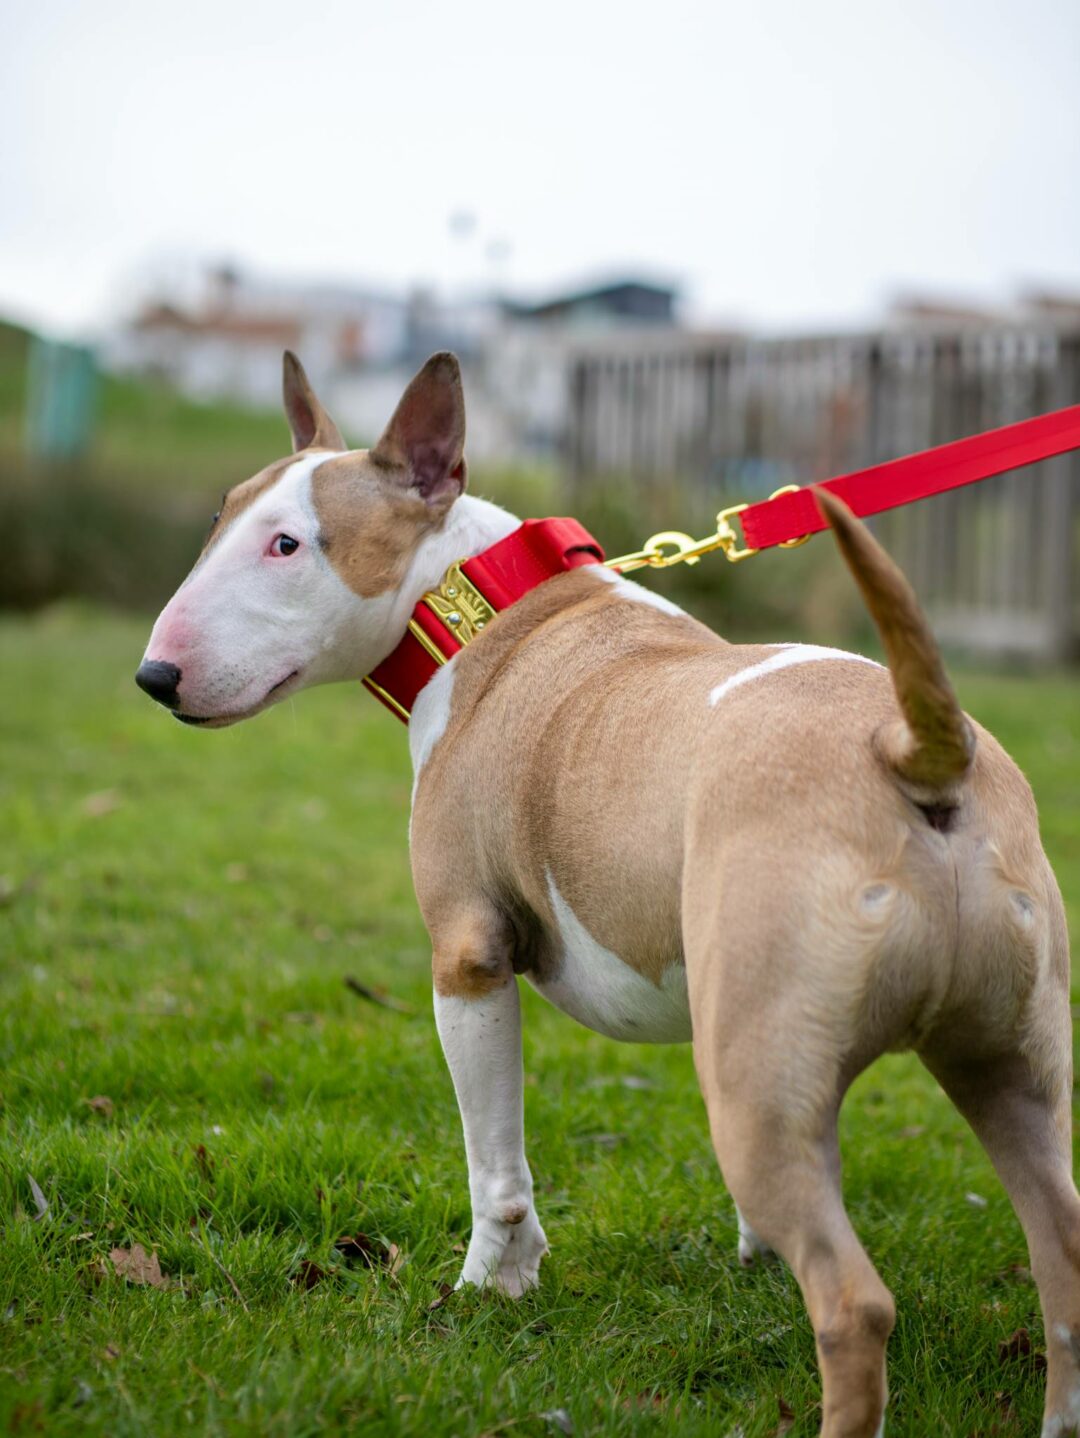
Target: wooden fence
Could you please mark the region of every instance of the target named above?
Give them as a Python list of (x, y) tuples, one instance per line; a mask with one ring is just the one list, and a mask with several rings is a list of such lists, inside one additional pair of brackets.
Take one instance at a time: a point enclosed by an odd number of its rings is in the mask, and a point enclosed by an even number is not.
[[(572, 483), (581, 486), (599, 479), (641, 488), (684, 486), (695, 510), (763, 496), (784, 484), (810, 482), (1080, 401), (1080, 331), (1020, 326), (946, 333), (917, 331), (806, 340), (748, 340), (686, 335), (675, 332), (617, 340), (578, 352), (573, 360), (568, 455)], [(880, 517), (876, 528), (910, 576), (945, 642), (985, 652), (1016, 653), (1057, 660), (1080, 656), (1080, 455), (1073, 454)]]

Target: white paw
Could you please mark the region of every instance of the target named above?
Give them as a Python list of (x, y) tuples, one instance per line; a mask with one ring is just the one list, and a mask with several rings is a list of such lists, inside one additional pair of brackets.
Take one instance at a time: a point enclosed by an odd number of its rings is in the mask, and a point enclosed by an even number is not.
[(739, 1235), (738, 1246), (738, 1257), (740, 1265), (748, 1268), (754, 1266), (759, 1259), (768, 1260), (775, 1256), (773, 1250), (758, 1237), (736, 1206)]
[(530, 1205), (520, 1222), (510, 1223), (492, 1218), (482, 1218), (475, 1221), (464, 1265), (456, 1287), (471, 1283), (481, 1287), (493, 1287), (513, 1298), (519, 1298), (528, 1290), (538, 1286), (540, 1261), (549, 1251), (546, 1239), (534, 1209)]

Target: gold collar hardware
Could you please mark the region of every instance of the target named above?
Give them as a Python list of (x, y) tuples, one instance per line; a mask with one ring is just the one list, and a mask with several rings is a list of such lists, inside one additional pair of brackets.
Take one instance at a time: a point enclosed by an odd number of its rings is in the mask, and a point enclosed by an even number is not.
[[(704, 555), (719, 550), (730, 563), (739, 563), (758, 554), (760, 550), (744, 546), (740, 548), (741, 536), (732, 523), (733, 518), (750, 506), (745, 503), (725, 508), (717, 514), (715, 533), (697, 541), (681, 531), (663, 531), (649, 537), (641, 550), (606, 561), (606, 566), (624, 573), (645, 567), (666, 568), (680, 563), (697, 564)], [(772, 493), (770, 499), (801, 489), (800, 485), (786, 485)], [(810, 536), (806, 535), (784, 543), (783, 548), (794, 548), (806, 543)]]
[[(461, 566), (466, 562), (464, 559), (449, 567), (438, 587), (424, 594), (420, 602), (427, 606), (451, 632), (462, 646), (474, 639), (496, 615), (496, 611), (464, 573)], [(447, 661), (415, 620), (410, 620), (408, 628), (440, 665)]]

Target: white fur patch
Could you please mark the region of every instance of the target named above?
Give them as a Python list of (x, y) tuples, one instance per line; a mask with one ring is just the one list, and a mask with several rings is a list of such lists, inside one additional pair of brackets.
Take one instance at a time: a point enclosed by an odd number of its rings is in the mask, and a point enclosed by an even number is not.
[(455, 655), (434, 674), (418, 695), (413, 707), (408, 728), (409, 744), (414, 776), (414, 796), (417, 781), (434, 748), (444, 734), (450, 718), (455, 674)]
[[(1080, 1432), (1080, 1383), (1074, 1383), (1066, 1399), (1064, 1406), (1046, 1417), (1041, 1432), (1041, 1438), (1062, 1438)], [(1068, 1356), (1067, 1361), (1075, 1368), (1072, 1333), (1068, 1325), (1059, 1322), (1053, 1325), (1053, 1336), (1065, 1351)]]
[(1045, 1419), (1041, 1432), (1041, 1438), (1073, 1438), (1080, 1430), (1080, 1386), (1076, 1386), (1069, 1395), (1064, 1408), (1050, 1415)]
[(613, 1038), (633, 1042), (669, 1043), (690, 1041), (691, 1029), (686, 972), (682, 965), (673, 965), (665, 972), (660, 986), (652, 983), (595, 940), (562, 897), (549, 873), (546, 880), (563, 950), (563, 965), (557, 977), (541, 984), (527, 975), (538, 991), (556, 1007), (589, 1028)]
[(794, 644), (776, 646), (776, 652), (765, 659), (733, 674), (712, 689), (709, 694), (709, 704), (714, 707), (733, 690), (745, 684), (795, 665), (826, 660), (843, 660), (867, 664), (880, 669), (881, 665), (865, 656), (825, 646)]
[(772, 1256), (773, 1251), (757, 1235), (736, 1204), (736, 1213), (739, 1237), (738, 1244), (738, 1256), (740, 1264), (745, 1267), (752, 1267), (759, 1257), (766, 1258)]
[(685, 611), (668, 599), (626, 578), (614, 570), (598, 565), (586, 566), (588, 572), (609, 583), (622, 598), (650, 606), (664, 613), (677, 617), (686, 617)]
[(523, 1088), (520, 1006), (517, 983), (513, 978), (503, 987), (475, 1000), (434, 995), (435, 1022), (453, 1079), (463, 1123), (473, 1217), (472, 1235), (457, 1287), (464, 1284), (493, 1285), (515, 1298), (537, 1284), (540, 1260), (547, 1251), (547, 1243), (533, 1206), (533, 1184), (524, 1152), (522, 1096)]

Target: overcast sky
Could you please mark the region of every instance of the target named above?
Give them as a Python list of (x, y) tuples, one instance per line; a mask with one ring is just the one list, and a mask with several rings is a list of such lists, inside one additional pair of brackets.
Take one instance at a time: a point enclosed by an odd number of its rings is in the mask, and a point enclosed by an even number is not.
[[(577, 281), (631, 271), (678, 281), (696, 316), (776, 327), (858, 323), (900, 290), (993, 300), (1031, 283), (1080, 291), (1080, 2), (1072, 0), (747, 0), (737, 4), (597, 4), (576, 0), (519, 5), (500, 0), (411, 3), (154, 0), (0, 0), (0, 309), (68, 331), (106, 319), (147, 276), (206, 257), (229, 257), (269, 275), (328, 277), (394, 287), (417, 281), (448, 285), (487, 281), (540, 294)], [(475, 227), (450, 225), (452, 214), (475, 215)]]

